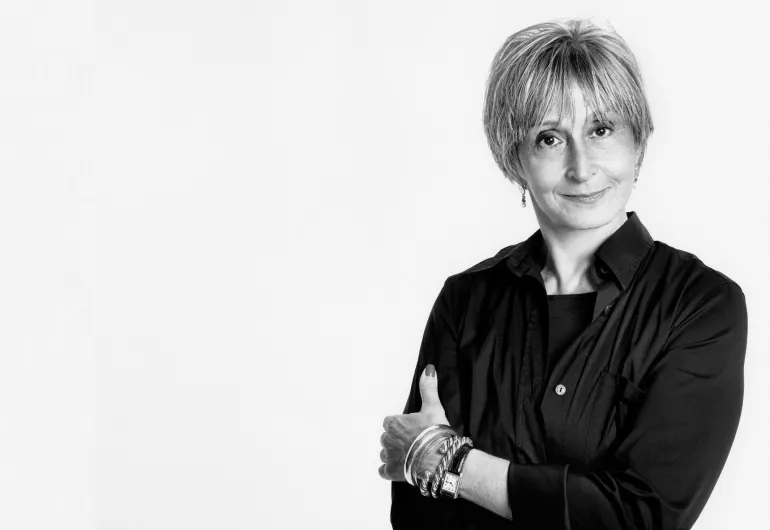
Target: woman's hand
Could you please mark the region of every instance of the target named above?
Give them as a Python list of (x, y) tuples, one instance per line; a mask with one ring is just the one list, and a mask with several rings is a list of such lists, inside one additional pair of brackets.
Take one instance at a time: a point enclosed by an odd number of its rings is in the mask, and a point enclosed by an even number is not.
[[(379, 469), (380, 476), (386, 480), (399, 481), (405, 481), (404, 472), (404, 461), (407, 453), (412, 443), (421, 432), (428, 427), (438, 424), (449, 425), (444, 409), (440, 402), (438, 394), (437, 374), (433, 365), (429, 364), (420, 376), (419, 387), (422, 403), (421, 411), (416, 413), (388, 416), (384, 419), (383, 425), (384, 431), (380, 441), (383, 448), (380, 454), (380, 458), (383, 464)], [(442, 454), (429, 455), (423, 463), (422, 469), (434, 470), (438, 465)]]

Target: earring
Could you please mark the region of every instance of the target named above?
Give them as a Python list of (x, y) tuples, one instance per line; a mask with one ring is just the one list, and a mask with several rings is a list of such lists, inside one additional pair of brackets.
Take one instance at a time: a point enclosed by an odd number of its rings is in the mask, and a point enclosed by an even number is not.
[(521, 205), (523, 209), (524, 208), (526, 207), (526, 187), (524, 187), (522, 194), (522, 201)]

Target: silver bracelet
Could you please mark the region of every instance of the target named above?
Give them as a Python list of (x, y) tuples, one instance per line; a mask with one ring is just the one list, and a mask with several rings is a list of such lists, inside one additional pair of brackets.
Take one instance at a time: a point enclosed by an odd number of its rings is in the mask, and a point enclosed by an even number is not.
[[(447, 433), (441, 433), (425, 444), (420, 452), (415, 454), (413, 467), (413, 472), (416, 476), (423, 467), (423, 462), (428, 455), (433, 454), (436, 449), (440, 452), (445, 452), (448, 447), (452, 437), (452, 435)], [(426, 477), (424, 481), (425, 489), (421, 487), (421, 491), (425, 496), (429, 496), (429, 490), (427, 489), (433, 473), (427, 470), (422, 473)]]
[(456, 434), (448, 425), (438, 424), (427, 428), (420, 433), (411, 445), (409, 450), (406, 455), (404, 461), (404, 472), (405, 478), (410, 485), (416, 486), (416, 473), (419, 468), (414, 466), (413, 464), (417, 457), (430, 442), (434, 440), (437, 436), (445, 435), (447, 433)]
[(404, 461), (404, 474), (407, 481), (410, 485), (415, 486), (411, 478), (411, 470), (409, 465), (412, 452), (415, 446), (427, 433), (436, 429), (440, 426), (438, 425), (433, 425), (423, 430), (415, 439), (410, 446), (409, 450), (406, 454)]
[(451, 438), (451, 434), (445, 430), (438, 430), (430, 434), (434, 435), (429, 439), (426, 437), (423, 442), (414, 452), (410, 469), (412, 474), (412, 478), (416, 483), (417, 479), (417, 476), (423, 468), (423, 460), (438, 447), (443, 445), (447, 440)]
[(448, 467), (460, 446), (464, 444), (466, 440), (462, 437), (456, 436), (451, 439), (450, 446), (433, 474), (433, 482), (431, 486), (431, 494), (434, 498), (438, 498), (438, 492), (440, 484), (443, 479)]

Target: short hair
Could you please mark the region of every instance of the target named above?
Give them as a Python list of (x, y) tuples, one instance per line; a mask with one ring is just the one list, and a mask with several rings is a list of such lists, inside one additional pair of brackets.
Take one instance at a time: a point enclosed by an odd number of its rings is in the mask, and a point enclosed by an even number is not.
[(572, 114), (571, 88), (575, 83), (582, 90), (588, 104), (601, 120), (608, 111), (615, 113), (632, 129), (636, 147), (640, 150), (639, 165), (644, 155), (647, 141), (654, 128), (640, 70), (635, 58), (627, 44), (614, 30), (601, 28), (589, 20), (570, 20), (565, 22), (551, 22), (534, 25), (511, 35), (496, 54), (491, 67), (486, 89), (483, 120), (486, 136), (496, 162), (507, 178), (523, 187), (518, 149), (530, 129), (542, 123), (547, 112), (558, 102), (561, 116), (565, 109)]

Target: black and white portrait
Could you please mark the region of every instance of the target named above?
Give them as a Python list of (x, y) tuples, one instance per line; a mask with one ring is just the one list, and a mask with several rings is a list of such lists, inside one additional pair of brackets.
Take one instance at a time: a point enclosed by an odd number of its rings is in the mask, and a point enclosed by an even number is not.
[(770, 496), (769, 335), (765, 265), (770, 261), (770, 170), (765, 160), (770, 70), (764, 13), (754, 4), (552, 2), (170, 1), (29, 1), (0, 5), (0, 245), (0, 310), (0, 528), (11, 530), (570, 529), (695, 529), (770, 528), (763, 508)]

